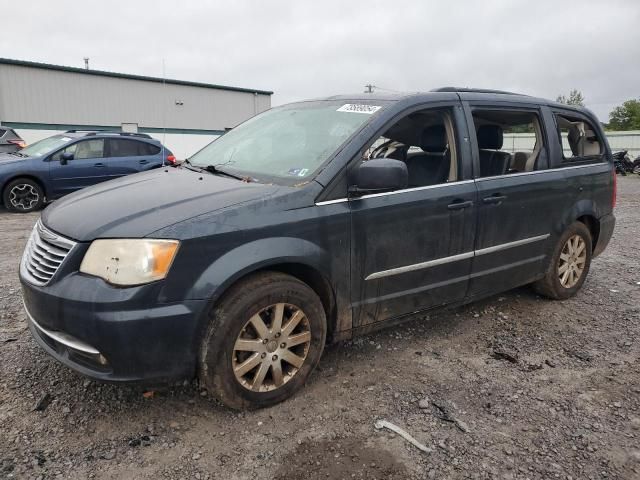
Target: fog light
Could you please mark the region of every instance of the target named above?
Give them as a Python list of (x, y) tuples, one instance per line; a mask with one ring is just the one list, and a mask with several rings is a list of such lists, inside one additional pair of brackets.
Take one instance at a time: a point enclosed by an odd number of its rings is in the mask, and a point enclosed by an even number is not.
[(101, 354), (99, 354), (98, 357), (98, 361), (101, 365), (106, 366), (108, 363), (107, 359)]

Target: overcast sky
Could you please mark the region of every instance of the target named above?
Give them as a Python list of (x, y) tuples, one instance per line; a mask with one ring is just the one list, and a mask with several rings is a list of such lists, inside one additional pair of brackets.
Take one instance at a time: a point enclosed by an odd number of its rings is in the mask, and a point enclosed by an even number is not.
[(330, 0), (310, 1), (247, 1), (189, 2), (131, 0), (127, 2), (45, 1), (21, 0), (17, 12), (4, 19), (0, 34), (0, 53), (2, 57), (82, 67), (84, 56), (90, 57), (90, 68), (127, 73), (161, 76), (163, 58), (170, 78), (274, 90), (273, 105), (330, 94), (362, 92), (367, 82), (388, 90), (414, 91), (449, 85), (503, 89), (552, 98), (575, 87), (583, 92), (587, 104), (606, 122), (610, 109), (627, 99), (640, 97), (640, 1), (487, 0), (479, 1)]

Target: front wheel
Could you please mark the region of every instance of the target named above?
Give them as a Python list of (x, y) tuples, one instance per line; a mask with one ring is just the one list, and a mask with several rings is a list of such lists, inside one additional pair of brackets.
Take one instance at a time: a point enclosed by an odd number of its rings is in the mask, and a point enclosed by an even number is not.
[(227, 406), (237, 409), (266, 407), (285, 400), (302, 387), (317, 364), (323, 351), (326, 335), (326, 317), (321, 301), (314, 291), (304, 283), (291, 276), (275, 272), (264, 272), (252, 276), (233, 286), (211, 313), (210, 322), (201, 346), (200, 365), (200, 381)]
[(589, 271), (592, 255), (592, 238), (589, 229), (582, 222), (573, 222), (561, 236), (556, 246), (544, 277), (533, 284), (535, 290), (539, 293), (553, 299), (566, 299), (572, 297), (582, 286)]
[(3, 202), (5, 206), (10, 212), (26, 213), (41, 209), (44, 202), (44, 192), (41, 186), (34, 180), (27, 178), (19, 178), (10, 182), (5, 188), (3, 192)]

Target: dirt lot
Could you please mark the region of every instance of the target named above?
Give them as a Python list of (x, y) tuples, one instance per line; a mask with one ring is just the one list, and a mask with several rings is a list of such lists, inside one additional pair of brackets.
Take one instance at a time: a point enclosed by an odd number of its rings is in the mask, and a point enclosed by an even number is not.
[[(581, 294), (566, 302), (553, 302), (539, 298), (526, 287), (457, 310), (439, 313), (363, 338), (329, 347), (307, 387), (290, 401), (262, 411), (234, 413), (216, 404), (195, 385), (176, 386), (145, 397), (141, 389), (98, 384), (67, 370), (38, 349), (27, 330), (16, 269), (26, 238), (37, 217), (0, 213), (0, 371), (0, 478), (90, 478), (303, 479), (330, 478), (361, 479), (452, 478), (549, 479), (640, 479), (640, 177), (619, 179), (618, 225), (609, 249), (596, 261)], [(433, 451), (425, 454), (391, 431), (374, 429), (376, 419), (385, 419), (403, 428)], [(51, 402), (40, 412), (33, 408), (46, 394)]]

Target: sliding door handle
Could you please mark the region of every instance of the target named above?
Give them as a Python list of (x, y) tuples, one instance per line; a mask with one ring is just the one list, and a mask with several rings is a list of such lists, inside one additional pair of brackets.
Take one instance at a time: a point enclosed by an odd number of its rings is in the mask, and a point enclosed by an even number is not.
[(467, 201), (457, 201), (453, 203), (448, 205), (448, 209), (451, 210), (455, 210), (464, 209), (472, 206), (473, 202), (469, 200)]
[(487, 197), (483, 198), (483, 203), (488, 204), (498, 204), (505, 200), (507, 197), (506, 195), (494, 194), (494, 195)]

